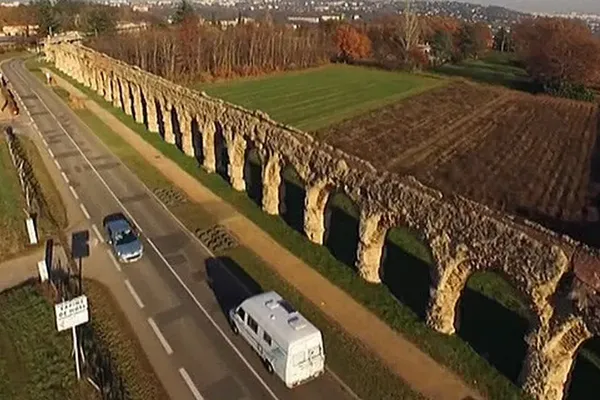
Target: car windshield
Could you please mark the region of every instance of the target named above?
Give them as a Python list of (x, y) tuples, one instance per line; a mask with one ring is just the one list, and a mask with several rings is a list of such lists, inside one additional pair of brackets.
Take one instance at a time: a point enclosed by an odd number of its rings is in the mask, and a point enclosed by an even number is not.
[(131, 243), (137, 240), (137, 236), (129, 229), (127, 230), (116, 233), (115, 238), (115, 244), (118, 245), (123, 245)]

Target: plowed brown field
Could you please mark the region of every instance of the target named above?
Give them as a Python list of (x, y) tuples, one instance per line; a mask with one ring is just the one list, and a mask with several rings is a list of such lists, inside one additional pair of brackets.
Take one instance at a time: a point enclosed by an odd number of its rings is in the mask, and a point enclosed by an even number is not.
[(598, 126), (598, 107), (594, 104), (558, 99), (466, 83), (455, 83), (447, 87), (436, 89), (349, 120), (317, 133), (319, 137), (333, 145), (370, 161), (377, 167), (400, 173), (410, 173), (426, 183), (445, 192), (456, 192), (500, 210), (527, 216), (558, 230), (563, 230), (559, 225), (585, 222), (589, 210), (596, 207), (595, 183), (591, 173)]

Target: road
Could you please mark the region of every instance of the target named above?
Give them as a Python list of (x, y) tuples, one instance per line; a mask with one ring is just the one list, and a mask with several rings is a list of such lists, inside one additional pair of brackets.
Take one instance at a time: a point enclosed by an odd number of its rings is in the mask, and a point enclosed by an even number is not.
[[(135, 175), (129, 171), (77, 117), (61, 99), (28, 71), (20, 60), (12, 60), (2, 65), (3, 73), (20, 97), (39, 130), (73, 195), (80, 203), (81, 210), (93, 226), (90, 235), (91, 251), (110, 252), (100, 233), (103, 217), (121, 211), (138, 226), (144, 242), (145, 254), (141, 261), (121, 266), (116, 261), (105, 268), (117, 268), (135, 301), (147, 317), (147, 321), (169, 357), (172, 368), (177, 371), (190, 390), (190, 400), (303, 399), (352, 399), (341, 383), (330, 373), (293, 390), (287, 389), (277, 377), (268, 374), (258, 358), (241, 338), (232, 334), (222, 309), (236, 303), (248, 293), (243, 283), (221, 265), (216, 263), (207, 249), (188, 232), (153, 195)], [(28, 118), (24, 109), (20, 118)]]

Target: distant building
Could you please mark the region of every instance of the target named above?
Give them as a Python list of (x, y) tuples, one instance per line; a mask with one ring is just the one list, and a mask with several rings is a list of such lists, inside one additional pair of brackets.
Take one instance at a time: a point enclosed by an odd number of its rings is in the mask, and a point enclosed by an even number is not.
[(149, 24), (145, 22), (136, 23), (128, 22), (119, 22), (116, 27), (117, 31), (124, 32), (132, 32), (144, 30), (148, 28)]
[(320, 22), (320, 18), (318, 17), (310, 17), (294, 16), (290, 16), (292, 17), (288, 17), (288, 20), (292, 22), (298, 22), (311, 23), (315, 23), (315, 24)]
[(2, 27), (2, 31), (1, 36), (27, 36), (36, 34), (39, 27), (38, 25), (7, 25)]
[(240, 22), (243, 24), (252, 23), (256, 20), (246, 17), (241, 17), (241, 20), (238, 18), (230, 20), (219, 20), (218, 22), (222, 28), (225, 28), (231, 26), (235, 26), (239, 24)]

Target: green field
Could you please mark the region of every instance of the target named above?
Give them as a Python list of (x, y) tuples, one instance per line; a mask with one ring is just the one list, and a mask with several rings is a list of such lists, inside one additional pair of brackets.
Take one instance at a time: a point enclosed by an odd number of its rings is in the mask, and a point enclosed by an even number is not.
[(457, 64), (445, 64), (435, 69), (436, 72), (444, 75), (461, 77), (470, 79), (478, 82), (504, 86), (513, 89), (531, 92), (536, 92), (535, 86), (531, 81), (525, 69), (520, 66), (514, 53), (510, 53), (490, 52), (482, 58), (477, 60), (467, 60)]
[(269, 114), (274, 120), (289, 124), (303, 130), (315, 130), (354, 116), (361, 113), (445, 83), (443, 79), (399, 72), (392, 72), (360, 67), (337, 64), (333, 64), (305, 71), (278, 74), (257, 78), (248, 78), (218, 83), (195, 85), (196, 89), (204, 91), (210, 95), (252, 109), (259, 109)]
[(76, 380), (74, 362), (71, 356), (71, 339), (70, 332), (57, 332), (54, 321), (54, 313), (51, 305), (42, 297), (33, 285), (25, 285), (0, 293), (0, 399), (24, 400), (51, 399), (88, 399), (96, 397), (80, 392)]

